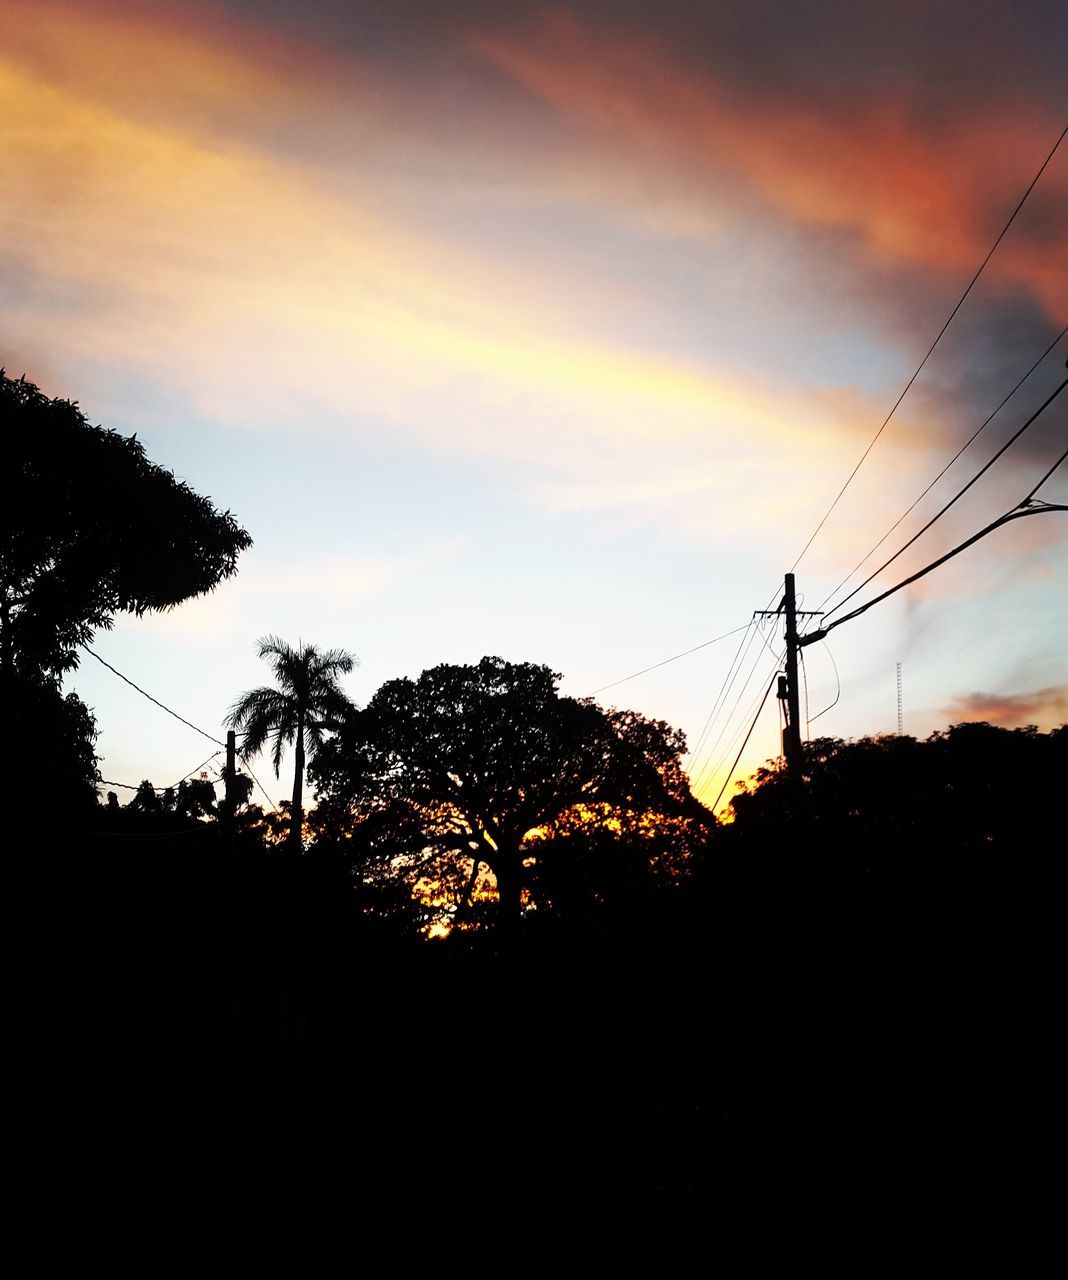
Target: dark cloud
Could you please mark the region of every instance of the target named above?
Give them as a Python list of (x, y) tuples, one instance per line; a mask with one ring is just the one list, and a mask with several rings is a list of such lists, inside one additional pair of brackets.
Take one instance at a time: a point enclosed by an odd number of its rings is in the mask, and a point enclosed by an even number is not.
[(889, 91), (905, 93), (929, 112), (981, 95), (985, 101), (1022, 94), (1059, 110), (1064, 106), (1062, 52), (1068, 43), (1068, 8), (1054, 0), (1025, 0), (1007, 6), (1002, 0), (902, 0), (891, 6), (876, 0), (808, 0), (803, 4), (786, 4), (781, 0), (707, 0), (578, 0), (557, 5), (536, 0), (366, 0), (305, 0), (298, 6), (286, 0), (231, 0), (175, 6), (171, 0), (111, 0), (107, 8), (187, 15), (192, 25), (209, 9), (245, 22), (272, 26), (300, 38), (366, 54), (423, 58), (476, 31), (506, 32), (524, 28), (547, 12), (564, 10), (584, 22), (655, 40), (682, 53), (691, 64), (755, 92), (786, 92), (802, 100), (827, 103)]
[[(551, 8), (565, 9), (582, 17), (658, 33), (691, 49), (695, 57), (757, 69), (809, 67), (813, 76), (839, 66), (859, 83), (889, 68), (939, 86), (954, 81), (976, 84), (991, 74), (993, 56), (999, 57), (997, 82), (1041, 83), (1063, 96), (1063, 81), (1057, 77), (1059, 38), (1068, 35), (1068, 16), (1057, 0), (1025, 0), (1008, 7), (1000, 0), (941, 0), (937, 6), (922, 0), (901, 0), (891, 7), (876, 0), (810, 0), (804, 5), (783, 4), (782, 0), (717, 0), (695, 5), (692, 0), (578, 0), (556, 4), (541, 0), (513, 0), (505, 7), (497, 0), (356, 0), (341, 6), (330, 0), (305, 0), (299, 7), (282, 0), (222, 0), (224, 10), (315, 28), (328, 22), (338, 31), (360, 32), (372, 27), (406, 32), (413, 39), (469, 26), (522, 22)], [(1036, 65), (1035, 50), (1046, 52)]]
[[(1068, 341), (1062, 326), (1055, 326), (1034, 298), (1022, 292), (1007, 297), (979, 298), (974, 306), (963, 309), (911, 394), (907, 412), (917, 434), (961, 445), (975, 432), (1046, 351), (1044, 359), (985, 428), (970, 453), (977, 468), (1034, 413), (1065, 378)], [(1009, 463), (1026, 465), (1054, 458), (1068, 436), (1068, 396), (1066, 392), (1035, 421), (1004, 456)], [(928, 316), (940, 314), (935, 307)]]
[(984, 721), (998, 726), (1015, 727), (1030, 724), (1053, 727), (1068, 721), (1068, 684), (1044, 688), (1029, 693), (1005, 694), (977, 692), (956, 698), (944, 711), (952, 721)]

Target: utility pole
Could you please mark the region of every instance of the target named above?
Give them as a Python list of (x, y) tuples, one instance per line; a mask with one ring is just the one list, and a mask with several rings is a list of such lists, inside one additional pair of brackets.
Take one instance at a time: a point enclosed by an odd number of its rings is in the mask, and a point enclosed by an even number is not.
[(785, 677), (779, 677), (777, 695), (784, 702), (786, 711), (786, 723), (783, 733), (783, 752), (789, 773), (800, 776), (803, 762), (803, 753), (800, 723), (800, 704), (798, 678), (798, 656), (801, 645), (797, 629), (797, 617), (822, 616), (818, 611), (797, 611), (796, 604), (795, 579), (793, 572), (787, 572), (784, 579), (784, 596), (777, 609), (773, 611), (760, 611), (760, 616), (768, 616), (769, 612), (776, 616), (782, 612), (785, 616), (786, 663)]
[(235, 785), (236, 773), (236, 732), (230, 729), (227, 733), (226, 746), (226, 760), (224, 774), (224, 809), (229, 834), (232, 836), (236, 806)]
[(226, 760), (224, 774), (224, 800), (223, 804), (224, 824), (223, 830), (229, 863), (231, 900), (236, 900), (237, 886), (236, 842), (235, 837), (237, 800), (236, 799), (236, 735), (234, 730), (228, 730), (226, 742)]
[(786, 573), (784, 583), (785, 588), (783, 601), (786, 629), (785, 633), (786, 645), (787, 722), (784, 734), (784, 751), (789, 771), (795, 774), (800, 772), (802, 765), (802, 747), (800, 727), (798, 676), (798, 638), (794, 573)]

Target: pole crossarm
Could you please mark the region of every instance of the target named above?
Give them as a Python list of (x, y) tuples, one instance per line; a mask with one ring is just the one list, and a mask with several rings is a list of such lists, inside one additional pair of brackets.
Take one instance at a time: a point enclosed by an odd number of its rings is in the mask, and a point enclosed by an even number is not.
[[(754, 611), (753, 617), (773, 617), (780, 616), (784, 607), (780, 603), (780, 606), (774, 610), (768, 610)], [(815, 617), (824, 616), (824, 611), (820, 610), (816, 611), (811, 611), (795, 610), (794, 617)]]

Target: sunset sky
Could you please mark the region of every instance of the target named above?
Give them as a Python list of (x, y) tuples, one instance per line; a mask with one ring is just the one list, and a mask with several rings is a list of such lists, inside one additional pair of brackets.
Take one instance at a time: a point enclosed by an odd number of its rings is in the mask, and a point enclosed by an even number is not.
[[(144, 443), (149, 456), (234, 513), (256, 541), (236, 577), (208, 598), (98, 634), (97, 652), (184, 716), (217, 735), (233, 697), (270, 677), (253, 650), (262, 633), (351, 649), (362, 662), (346, 686), (360, 704), (386, 679), (489, 654), (550, 664), (579, 696), (737, 627), (778, 598), (789, 570), (1068, 122), (1068, 6), (1048, 1), (579, 2), (575, 4), (233, 0), (217, 3), (0, 1), (0, 91), (6, 128), (0, 225), (0, 364)], [(964, 718), (1049, 728), (1068, 719), (1068, 513), (1020, 520), (805, 652), (811, 716), (842, 694), (811, 732), (852, 737), (896, 728), (895, 663), (903, 664), (905, 730), (919, 736)], [(808, 609), (816, 607), (870, 549), (1068, 324), (1068, 140), (1060, 147), (925, 369), (795, 572)], [(173, 783), (208, 754), (209, 746), (88, 658), (68, 682), (96, 712), (104, 778)], [(886, 586), (936, 557), (1023, 498), (1068, 443), (1068, 392), (961, 502), (880, 579)], [(670, 721), (696, 744), (741, 638), (736, 636), (604, 692), (600, 699)], [(1066, 375), (1063, 337), (1032, 377), (882, 548), (883, 560), (980, 467)], [(774, 628), (752, 640), (739, 678), (693, 764), (702, 795), (714, 799), (782, 644)], [(745, 773), (779, 750), (772, 700), (741, 763)], [(1068, 503), (1068, 466), (1039, 495)], [(255, 771), (276, 800), (290, 788), (264, 765)]]

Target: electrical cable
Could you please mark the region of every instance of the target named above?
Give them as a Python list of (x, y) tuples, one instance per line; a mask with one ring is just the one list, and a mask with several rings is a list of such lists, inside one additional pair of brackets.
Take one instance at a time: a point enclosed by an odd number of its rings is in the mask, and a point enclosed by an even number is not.
[[(1025, 497), (1019, 506), (1023, 507), (1032, 502), (1037, 492), (1065, 461), (1068, 456), (1068, 451), (1067, 449)], [(1052, 508), (1054, 504), (1044, 504)]]
[(1016, 519), (1049, 511), (1058, 510), (1068, 511), (1068, 505), (1047, 503), (1034, 500), (1034, 496), (1041, 487), (1068, 458), (1067, 449), (1017, 507), (999, 517), (962, 543), (928, 565), (856, 609), (833, 622), (808, 638), (810, 643), (817, 639), (823, 639), (827, 632), (863, 614), (875, 605), (931, 572), (1000, 527)]
[[(720, 712), (739, 674), (756, 631), (754, 631), (740, 641), (738, 650), (703, 727), (697, 743), (689, 754), (688, 772), (692, 778), (697, 774), (696, 763), (717, 716)], [(708, 752), (709, 759), (713, 756), (724, 734), (738, 704), (752, 678), (753, 671), (751, 671), (728, 718), (721, 727), (720, 731)], [(750, 620), (749, 626), (760, 625), (757, 620), (771, 611), (771, 606), (780, 589), (776, 587), (762, 611), (755, 611)]]
[[(730, 665), (717, 693), (711, 709), (707, 716), (697, 741), (688, 753), (688, 757), (691, 761), (697, 758), (705, 742), (715, 717), (729, 688), (728, 683), (732, 678), (736, 665), (740, 662), (743, 647), (747, 637), (743, 635)], [(745, 631), (755, 625), (755, 614)]]
[(586, 696), (593, 697), (606, 690), (627, 682), (680, 659), (718, 642), (745, 629), (750, 624), (747, 623), (687, 650), (672, 656), (625, 677), (602, 686)]
[(821, 602), (820, 609), (845, 586), (852, 577), (900, 525), (994, 419), (1044, 361), (1049, 354), (1068, 333), (1067, 325), (984, 421), (941, 469), (935, 477), (846, 576)]
[[(756, 658), (730, 710), (724, 719), (714, 741), (705, 745), (705, 764), (698, 767), (698, 757), (694, 753), (688, 764), (688, 772), (692, 780), (700, 773), (700, 782), (693, 784), (697, 786), (703, 782), (709, 760), (714, 757), (742, 699), (752, 680), (762, 655), (762, 651), (758, 650)], [(737, 680), (759, 628), (754, 626), (747, 642), (739, 664), (725, 691), (721, 710)]]
[[(839, 701), (841, 694), (841, 683), (839, 673), (831, 651), (825, 640), (821, 643), (823, 643), (832, 664), (836, 678), (837, 685), (836, 694), (832, 702), (811, 718), (808, 722), (810, 728), (811, 723), (833, 708)], [(799, 652), (803, 653), (803, 649)]]
[[(699, 771), (697, 787), (702, 787), (723, 765), (752, 709), (752, 703), (743, 711), (740, 721), (734, 720), (738, 709), (761, 665), (764, 654), (763, 650), (758, 650), (757, 654), (727, 716), (724, 720), (715, 739), (707, 749), (704, 762)], [(781, 668), (781, 655), (771, 650), (776, 672)]]
[[(757, 671), (761, 655), (759, 653), (757, 661), (752, 668), (727, 721), (711, 750), (696, 782), (692, 784), (692, 789), (696, 791), (701, 789), (722, 767), (755, 704), (756, 698), (750, 703), (734, 731), (727, 740), (722, 753), (716, 758), (715, 752), (722, 738), (727, 726), (732, 721), (734, 713)], [(773, 680), (781, 670), (784, 651), (777, 654), (772, 653), (775, 660), (772, 672)]]
[(266, 790), (248, 765), (247, 761), (243, 761), (243, 764), (248, 773), (265, 797), (273, 810), (277, 811), (278, 807), (276, 803), (271, 798)]
[[(153, 791), (163, 793), (169, 790), (177, 790), (182, 783), (201, 771), (210, 761), (218, 757), (222, 752), (216, 751), (210, 756), (186, 774), (174, 784), (164, 787), (149, 785)], [(95, 785), (99, 787), (104, 786), (112, 786), (137, 792), (143, 784), (133, 785), (105, 779), (99, 779)], [(217, 785), (218, 780), (212, 785)]]
[(803, 679), (805, 711), (805, 740), (807, 741), (810, 736), (809, 693), (807, 679), (807, 669), (805, 663), (803, 649), (799, 649), (798, 654), (800, 661)]
[[(185, 775), (171, 788), (176, 790), (182, 783), (200, 772), (205, 766), (222, 754), (220, 751), (216, 751), (192, 770)], [(221, 779), (216, 779), (217, 783)]]
[(1020, 199), (998, 236), (943, 325), (920, 363), (897, 398), (883, 422), (878, 429), (791, 567), (791, 572), (796, 568), (823, 527), (894, 415), (897, 409), (925, 366), (1007, 232), (1067, 134), (1068, 130), (1066, 126)]
[(876, 570), (833, 607), (825, 616), (835, 613), (872, 581), (910, 547), (946, 513), (994, 464), (1068, 386), (1068, 378), (1065, 378), (1046, 400), (957, 493), (916, 533)]
[(774, 674), (764, 693), (759, 706), (743, 742), (715, 801), (711, 808), (714, 813), (734, 773), (742, 754), (746, 747), (772, 688), (777, 680)]
[(186, 719), (151, 695), (101, 657), (87, 643), (81, 646), (99, 662), (142, 695), (157, 706), (216, 745), (225, 748), (225, 744)]

